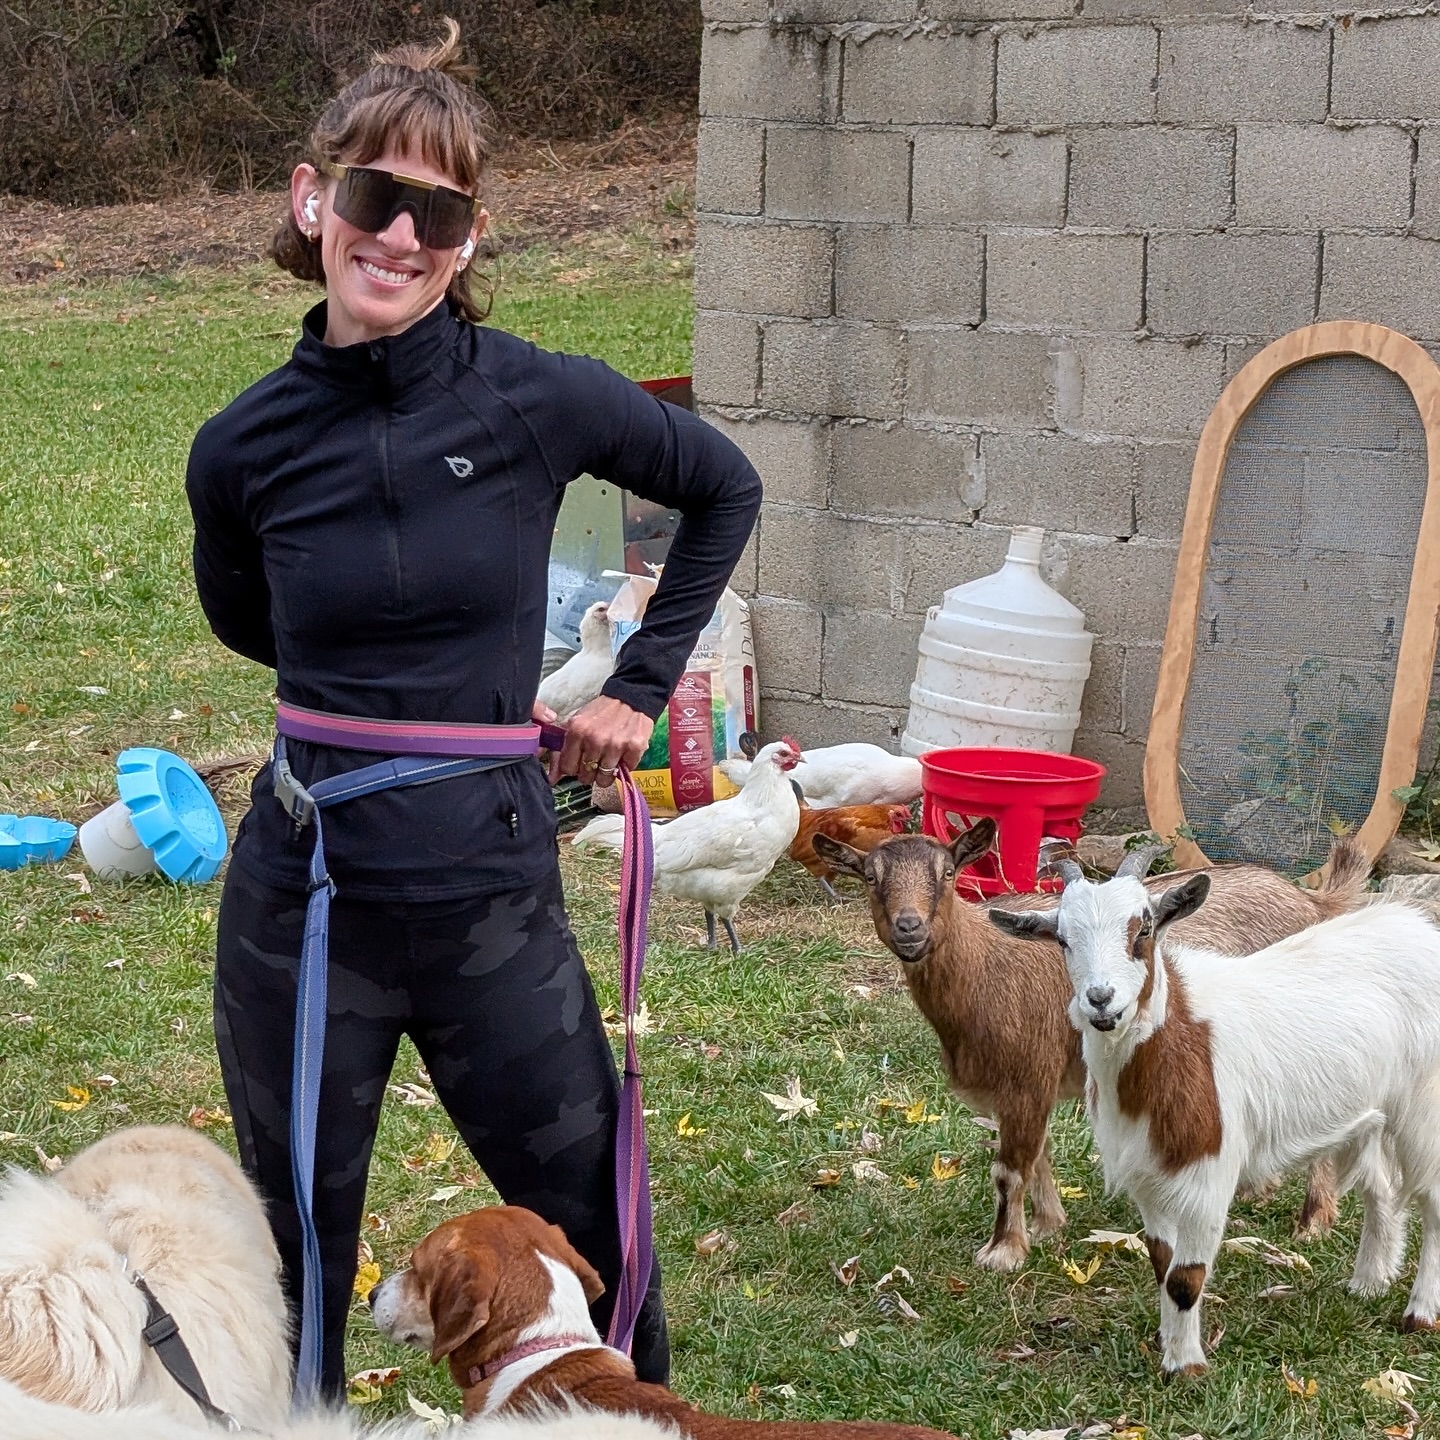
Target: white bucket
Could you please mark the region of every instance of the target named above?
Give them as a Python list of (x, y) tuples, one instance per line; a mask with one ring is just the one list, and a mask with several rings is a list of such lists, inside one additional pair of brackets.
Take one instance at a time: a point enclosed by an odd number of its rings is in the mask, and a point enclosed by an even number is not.
[(79, 827), (78, 840), (85, 860), (101, 879), (111, 880), (154, 873), (159, 870), (152, 851), (141, 841), (133, 826), (129, 810), (124, 801), (117, 801)]
[(994, 574), (950, 589), (928, 615), (922, 635), (907, 727), (901, 743), (902, 754), (917, 756), (939, 747), (1009, 747), (1069, 753), (1080, 717), (1081, 696), (1089, 673), (1092, 636), (1084, 629), (1084, 614), (1044, 582), (1038, 572), (1043, 531), (1035, 527), (1015, 527), (1004, 566)]

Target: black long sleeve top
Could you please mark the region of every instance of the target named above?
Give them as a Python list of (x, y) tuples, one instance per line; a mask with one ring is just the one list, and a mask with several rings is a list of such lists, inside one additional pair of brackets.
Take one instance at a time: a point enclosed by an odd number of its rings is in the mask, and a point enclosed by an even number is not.
[[(326, 346), (324, 304), (309, 312), (291, 360), (253, 386), (202, 427), (192, 447), (186, 485), (195, 525), (194, 564), (200, 602), (215, 634), (229, 649), (276, 670), (280, 698), (312, 709), (389, 720), (522, 723), (530, 718), (543, 657), (550, 541), (566, 484), (587, 471), (682, 513), (663, 576), (640, 628), (625, 644), (603, 692), (654, 718), (664, 705), (745, 544), (760, 505), (760, 482), (740, 450), (692, 414), (658, 401), (598, 360), (543, 351), (505, 332), (466, 323), (442, 305), (400, 335), (346, 347)], [(383, 792), (326, 811), (326, 858), (342, 893), (364, 900), (451, 900), (527, 886), (554, 860), (554, 810), (542, 770), (528, 763), (440, 783)], [(258, 776), (232, 861), (269, 883), (304, 888), (313, 836), (297, 834), (270, 790), (269, 766)], [(356, 769), (377, 757), (291, 741), (291, 765), (303, 783)]]

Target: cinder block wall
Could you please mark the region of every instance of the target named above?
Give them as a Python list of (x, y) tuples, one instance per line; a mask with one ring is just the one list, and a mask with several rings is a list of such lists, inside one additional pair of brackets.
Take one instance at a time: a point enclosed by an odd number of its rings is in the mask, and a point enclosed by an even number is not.
[(890, 745), (903, 723), (924, 612), (947, 588), (997, 566), (1012, 522), (1047, 526), (1047, 577), (1084, 610), (1097, 640), (1077, 748), (1110, 766), (1109, 802), (1135, 804), (1191, 462), (1199, 430), (1227, 379), (1266, 341), (1317, 318), (1365, 318), (1440, 342), (1440, 16), (1247, 9), (1241, 0), (926, 0), (706, 0), (697, 194), (695, 378), (704, 412), (752, 455), (768, 486), (762, 521), (735, 583), (753, 598), (767, 729), (818, 744), (859, 737)]

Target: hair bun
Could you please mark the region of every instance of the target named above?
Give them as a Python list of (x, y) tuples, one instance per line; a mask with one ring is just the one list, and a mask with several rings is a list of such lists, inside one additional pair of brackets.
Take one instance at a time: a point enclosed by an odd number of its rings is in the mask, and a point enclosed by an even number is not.
[(459, 23), (447, 15), (442, 21), (444, 35), (438, 42), (430, 46), (417, 43), (407, 43), (373, 55), (373, 63), (377, 66), (392, 66), (419, 71), (439, 71), (458, 81), (470, 81), (478, 73), (475, 67), (463, 62)]

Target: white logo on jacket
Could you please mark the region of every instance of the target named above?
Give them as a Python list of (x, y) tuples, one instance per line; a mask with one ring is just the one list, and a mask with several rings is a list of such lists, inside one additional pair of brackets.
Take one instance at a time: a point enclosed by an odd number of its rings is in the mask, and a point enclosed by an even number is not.
[(446, 461), (455, 476), (459, 478), (465, 478), (473, 472), (473, 461), (463, 456), (445, 456)]

